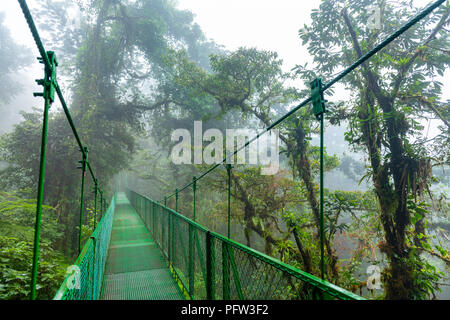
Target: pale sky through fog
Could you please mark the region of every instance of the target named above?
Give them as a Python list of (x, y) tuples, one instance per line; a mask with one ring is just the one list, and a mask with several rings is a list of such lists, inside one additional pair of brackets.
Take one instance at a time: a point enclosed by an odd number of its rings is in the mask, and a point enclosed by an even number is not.
[(311, 10), (319, 7), (320, 1), (268, 0), (178, 0), (178, 8), (192, 11), (196, 16), (195, 20), (202, 28), (208, 38), (214, 39), (217, 43), (225, 45), (226, 49), (235, 50), (241, 46), (254, 47), (268, 50), (277, 51), (284, 62), (286, 71), (298, 64), (302, 63), (306, 60), (312, 61), (306, 49), (301, 46), (301, 42), (298, 36), (298, 31), (303, 25), (311, 23), (310, 14)]
[[(200, 0), (178, 0), (178, 8), (190, 10), (195, 16), (195, 20), (200, 26), (207, 37), (224, 46), (229, 50), (234, 50), (242, 46), (276, 51), (284, 62), (283, 68), (286, 72), (296, 65), (312, 61), (305, 47), (302, 47), (297, 31), (305, 24), (309, 24), (311, 10), (319, 6), (321, 0)], [(37, 51), (17, 0), (0, 0), (0, 12), (6, 12), (6, 23), (16, 41), (25, 45), (33, 50), (33, 54), (37, 56)], [(32, 87), (34, 91), (39, 88), (34, 84), (34, 79), (42, 75), (42, 65), (34, 63), (32, 67), (21, 75), (27, 87)], [(32, 99), (31, 88), (16, 98), (16, 100), (33, 101), (36, 106), (36, 99)], [(442, 100), (450, 99), (450, 84), (442, 80), (444, 84)], [(340, 86), (336, 84), (334, 99), (342, 99), (347, 96)], [(417, 7), (425, 7), (431, 0), (415, 0)], [(40, 0), (27, 1), (32, 12)], [(44, 43), (47, 50), (51, 50), (51, 43)], [(448, 69), (444, 76), (450, 76), (450, 72)], [(65, 57), (58, 57), (60, 61)]]
[[(196, 15), (195, 20), (200, 26), (208, 38), (214, 39), (218, 43), (223, 45), (231, 51), (243, 46), (276, 51), (283, 60), (284, 64), (284, 70), (288, 71), (297, 64), (312, 63), (312, 58), (302, 44), (297, 31), (305, 24), (309, 25), (311, 21), (310, 14), (312, 9), (318, 9), (321, 0), (194, 0), (177, 0), (179, 9), (188, 9)], [(450, 84), (443, 81), (443, 91), (442, 100), (450, 99)], [(339, 99), (345, 98), (345, 94), (338, 90), (343, 88), (338, 85), (334, 85), (335, 91), (334, 98)], [(416, 6), (422, 8), (431, 2), (430, 0), (415, 0)], [(450, 75), (450, 70), (445, 73), (447, 79)]]

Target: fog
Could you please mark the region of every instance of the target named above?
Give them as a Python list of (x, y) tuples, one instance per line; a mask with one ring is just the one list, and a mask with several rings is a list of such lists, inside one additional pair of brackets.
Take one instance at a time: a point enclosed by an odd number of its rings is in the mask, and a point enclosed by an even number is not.
[[(356, 60), (359, 51), (367, 52), (430, 2), (425, 0), (390, 2), (380, 18), (381, 27), (374, 30), (367, 26), (371, 1), (351, 2), (336, 0), (334, 8), (330, 1), (266, 0), (129, 0), (109, 1), (31, 0), (27, 2), (46, 50), (55, 51), (58, 60), (57, 81), (62, 90), (85, 152), (81, 153), (58, 98), (50, 109), (45, 178), (39, 176), (44, 100), (32, 94), (44, 90), (34, 80), (44, 77), (44, 66), (37, 61), (39, 53), (17, 0), (0, 3), (0, 51), (7, 66), (0, 89), (0, 237), (16, 252), (14, 245), (23, 242), (32, 248), (35, 212), (37, 182), (45, 180), (43, 241), (55, 252), (45, 253), (54, 264), (55, 279), (45, 284), (39, 299), (50, 299), (65, 275), (66, 261), (76, 261), (82, 241), (87, 244), (97, 224), (99, 189), (108, 205), (131, 190), (161, 203), (217, 233), (225, 236), (227, 223), (231, 221), (232, 239), (319, 277), (319, 232), (325, 227), (328, 281), (370, 299), (449, 299), (449, 273), (449, 126), (450, 76), (448, 52), (448, 13), (441, 5), (418, 27), (412, 28), (324, 93), (326, 103), (309, 104), (278, 123), (279, 138), (274, 149), (267, 147), (267, 135), (259, 139), (265, 147), (257, 153), (258, 143), (250, 144), (242, 163), (227, 158), (250, 138), (223, 143), (227, 130), (236, 129), (259, 134), (311, 94), (310, 82), (320, 76), (325, 84)], [(367, 290), (367, 267), (379, 266), (390, 276), (399, 278), (401, 290), (385, 279), (381, 290)], [(0, 272), (0, 299), (23, 299), (26, 295), (1, 286), (10, 280)], [(264, 156), (280, 166), (274, 171), (265, 171)], [(318, 223), (321, 199), (324, 198), (325, 226)], [(320, 149), (320, 117), (324, 117), (324, 149)], [(26, 266), (5, 264), (5, 268), (24, 273)], [(80, 171), (84, 160), (89, 162), (94, 173)], [(324, 170), (324, 192), (320, 197), (320, 170)], [(437, 36), (426, 38), (435, 29)], [(394, 274), (403, 268), (408, 272)]]

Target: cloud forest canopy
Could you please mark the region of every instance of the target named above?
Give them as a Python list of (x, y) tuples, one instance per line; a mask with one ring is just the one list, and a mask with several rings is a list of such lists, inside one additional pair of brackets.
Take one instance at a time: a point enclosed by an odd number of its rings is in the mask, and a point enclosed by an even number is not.
[[(136, 190), (158, 200), (206, 169), (201, 165), (174, 165), (169, 156), (174, 143), (170, 139), (171, 132), (179, 127), (193, 130), (194, 121), (203, 120), (203, 129), (265, 128), (311, 93), (294, 85), (303, 82), (305, 88), (316, 77), (330, 79), (397, 29), (420, 10), (412, 1), (358, 1), (324, 0), (311, 13), (312, 22), (299, 30), (299, 41), (313, 57), (313, 66), (300, 64), (289, 72), (284, 71), (282, 58), (276, 52), (244, 46), (232, 52), (206, 38), (191, 12), (177, 9), (176, 2), (164, 0), (113, 0), (57, 1), (47, 0), (38, 11), (37, 26), (44, 31), (46, 47), (54, 49), (60, 63), (59, 71), (70, 89), (70, 111), (85, 144), (89, 146), (89, 159), (102, 179), (110, 182), (106, 192), (108, 199), (114, 193), (117, 177), (128, 176), (128, 181)], [(363, 65), (341, 81), (351, 94), (347, 101), (338, 101), (328, 94), (327, 133), (345, 137), (344, 147), (329, 146), (325, 151), (324, 166), (326, 177), (335, 187), (325, 187), (325, 223), (326, 280), (370, 298), (403, 299), (427, 299), (436, 297), (449, 276), (448, 233), (449, 102), (442, 101), (442, 77), (449, 65), (448, 38), (449, 4), (440, 7)], [(263, 175), (259, 166), (236, 165), (230, 173), (232, 234), (235, 239), (312, 274), (319, 275), (319, 243), (320, 223), (318, 177), (320, 156), (317, 144), (318, 124), (309, 105), (279, 125), (281, 170), (275, 175)], [(22, 262), (30, 258), (33, 223), (34, 188), (37, 184), (41, 127), (41, 111), (23, 113), (23, 120), (0, 138), (0, 207), (0, 299), (24, 299), (27, 294), (27, 265)], [(42, 266), (38, 299), (51, 298), (77, 252), (80, 175), (75, 169), (80, 155), (62, 112), (55, 110), (50, 115), (44, 216), (43, 257), (49, 261)], [(217, 170), (199, 183), (197, 220), (210, 229), (224, 234), (227, 216), (227, 171)], [(10, 48), (2, 58), (16, 60), (16, 67), (25, 67), (30, 59), (9, 35), (0, 15), (0, 41)], [(371, 264), (381, 267), (382, 290), (367, 290), (366, 267)], [(179, 195), (178, 210), (189, 218), (192, 212), (192, 188)], [(380, 29), (367, 28), (368, 5), (378, 5), (382, 17)], [(2, 87), (0, 91), (0, 110), (7, 109), (14, 92)], [(83, 242), (90, 236), (94, 225), (91, 213), (83, 221)], [(74, 25), (66, 12), (70, 6), (77, 6), (80, 15), (79, 24)], [(93, 211), (94, 195), (86, 192), (86, 211)], [(1, 82), (12, 84), (8, 62)], [(432, 138), (424, 134), (431, 122), (435, 126)], [(87, 182), (86, 190), (91, 190), (93, 182)], [(358, 186), (363, 179), (367, 188)], [(167, 206), (176, 206), (171, 198)]]

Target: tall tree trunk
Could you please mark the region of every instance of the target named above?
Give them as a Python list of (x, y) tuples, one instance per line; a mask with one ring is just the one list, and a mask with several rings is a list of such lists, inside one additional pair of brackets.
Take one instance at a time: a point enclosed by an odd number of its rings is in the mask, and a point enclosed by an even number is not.
[[(361, 94), (363, 98), (359, 111), (358, 116), (361, 121), (362, 138), (368, 151), (370, 163), (373, 170), (373, 180), (375, 189), (380, 207), (380, 218), (385, 234), (385, 241), (379, 248), (386, 254), (389, 261), (389, 268), (385, 270), (385, 293), (387, 299), (412, 299), (411, 294), (413, 287), (413, 270), (408, 261), (409, 252), (405, 240), (405, 229), (409, 221), (409, 213), (406, 207), (406, 180), (403, 174), (404, 163), (402, 146), (397, 139), (390, 139), (391, 145), (395, 146), (397, 155), (391, 159), (391, 163), (381, 163), (381, 128), (372, 115), (374, 114), (375, 102), (374, 96), (369, 86)], [(395, 127), (391, 124), (388, 133), (395, 135)], [(393, 176), (394, 186), (390, 183), (391, 171)], [(385, 105), (386, 110), (392, 109)]]
[(312, 265), (311, 256), (309, 250), (305, 249), (303, 245), (297, 231), (294, 227), (293, 232), (294, 238), (302, 258), (304, 267), (306, 272), (311, 273), (312, 271)]
[[(362, 137), (368, 151), (373, 173), (373, 180), (381, 211), (380, 219), (385, 233), (385, 241), (380, 248), (387, 256), (389, 261), (389, 267), (385, 271), (385, 293), (387, 299), (412, 299), (414, 284), (414, 269), (409, 258), (409, 249), (406, 243), (406, 228), (410, 222), (410, 216), (406, 204), (408, 185), (407, 162), (405, 158), (405, 152), (401, 137), (405, 131), (404, 116), (395, 110), (394, 105), (396, 90), (394, 90), (392, 97), (385, 93), (379, 85), (379, 76), (369, 69), (366, 63), (363, 63), (361, 72), (366, 85), (361, 94), (362, 100), (358, 116), (362, 125)], [(390, 154), (389, 158), (382, 163), (381, 154), (382, 127), (373, 116), (376, 103), (382, 109), (385, 126), (386, 147)], [(362, 51), (352, 24), (345, 8), (342, 15), (349, 32), (357, 58), (362, 57)]]
[[(306, 136), (301, 123), (297, 126), (294, 138), (295, 138), (295, 143), (293, 143), (284, 136), (280, 134), (280, 139), (285, 143), (289, 153), (293, 155), (294, 159), (294, 163), (300, 177), (305, 184), (307, 192), (307, 199), (311, 207), (315, 219), (315, 223), (317, 231), (317, 238), (320, 233), (320, 219), (319, 204), (317, 198), (317, 194), (315, 190), (313, 180), (310, 163), (307, 153)], [(330, 269), (326, 268), (326, 273), (331, 272), (332, 277), (337, 278), (339, 273), (338, 268), (338, 258), (336, 253), (332, 246), (331, 242), (325, 237), (325, 245), (327, 254), (328, 262)], [(256, 112), (252, 109), (247, 109), (243, 107), (242, 110), (245, 112), (253, 112), (254, 115), (267, 126), (271, 125), (268, 115), (262, 113)], [(306, 261), (304, 260), (305, 263), (311, 263), (310, 258), (305, 256)]]

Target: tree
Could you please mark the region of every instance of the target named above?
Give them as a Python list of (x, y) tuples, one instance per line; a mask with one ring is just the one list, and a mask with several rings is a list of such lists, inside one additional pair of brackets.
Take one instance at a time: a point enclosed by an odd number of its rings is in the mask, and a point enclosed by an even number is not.
[[(80, 2), (80, 8), (85, 15), (78, 29), (70, 31), (62, 6), (71, 2), (46, 1), (46, 16), (41, 22), (51, 36), (58, 28), (64, 32), (56, 39), (48, 39), (56, 52), (61, 66), (57, 72), (70, 77), (72, 96), (68, 101), (73, 120), (83, 143), (89, 147), (89, 160), (103, 190), (108, 191), (108, 183), (115, 174), (128, 166), (137, 144), (136, 137), (144, 133), (144, 113), (163, 105), (152, 96), (158, 97), (159, 93), (148, 88), (148, 83), (162, 78), (160, 70), (164, 54), (173, 46), (187, 47), (192, 56), (200, 63), (204, 60), (204, 49), (211, 44), (205, 40), (198, 26), (193, 23), (193, 17), (190, 12), (177, 10), (170, 2), (163, 0), (122, 1), (114, 0)], [(57, 208), (59, 223), (65, 226), (64, 238), (58, 245), (58, 249), (64, 249), (67, 254), (75, 254), (79, 203), (77, 195), (80, 191), (80, 173), (75, 169), (81, 157), (77, 144), (62, 112), (53, 112), (49, 124), (47, 158), (45, 203)], [(2, 137), (1, 147), (2, 159), (9, 163), (8, 167), (0, 172), (2, 186), (11, 190), (35, 187), (37, 180), (41, 126), (41, 112), (23, 113), (24, 121), (18, 124), (14, 131)], [(91, 179), (86, 179), (86, 207), (94, 201), (90, 191), (93, 184)], [(147, 89), (141, 90), (143, 84)]]
[[(448, 39), (445, 35), (445, 28), (449, 20), (449, 7), (447, 3), (409, 30), (398, 40), (344, 79), (343, 82), (353, 95), (345, 110), (334, 109), (334, 121), (347, 119), (349, 124), (346, 138), (355, 149), (365, 150), (369, 157), (370, 172), (380, 208), (380, 219), (383, 227), (385, 240), (380, 246), (389, 259), (389, 267), (384, 272), (386, 299), (406, 299), (423, 298), (433, 293), (429, 283), (436, 278), (433, 272), (423, 274), (426, 263), (419, 256), (420, 251), (412, 243), (415, 236), (424, 233), (424, 215), (413, 221), (413, 212), (407, 202), (411, 195), (421, 197), (430, 181), (433, 162), (448, 162), (449, 105), (439, 101), (442, 85), (437, 79), (449, 64)], [(298, 74), (309, 81), (313, 72), (326, 79), (343, 66), (342, 62), (348, 65), (402, 25), (407, 19), (417, 12), (410, 1), (401, 1), (394, 3), (382, 0), (376, 1), (354, 1), (326, 0), (311, 14), (312, 24), (299, 30), (300, 38), (314, 57), (315, 69), (310, 71), (304, 66), (298, 66)], [(422, 128), (419, 119), (436, 117), (441, 120), (440, 133), (428, 147), (420, 137)], [(376, 5), (381, 9), (382, 29), (368, 29), (367, 24), (369, 5)]]
[(4, 24), (4, 14), (0, 12), (0, 62), (3, 67), (0, 76), (0, 81), (2, 84), (0, 88), (0, 112), (8, 114), (12, 110), (8, 106), (12, 100), (21, 90), (22, 86), (18, 80), (17, 73), (24, 68), (31, 64), (31, 56), (27, 50), (22, 45), (18, 45), (11, 36), (9, 31)]
[[(0, 299), (5, 300), (23, 300), (29, 298), (30, 288), (30, 274), (31, 272), (29, 264), (32, 259), (33, 250), (33, 245), (32, 241), (28, 241), (15, 237), (0, 235)], [(41, 260), (38, 271), (39, 273), (37, 287), (37, 295), (38, 299), (48, 300), (53, 298), (57, 288), (63, 281), (67, 265), (64, 258), (59, 252), (52, 249), (48, 242), (44, 241), (41, 244)]]
[[(299, 200), (296, 188), (294, 188), (295, 182), (290, 179), (285, 177), (285, 173), (281, 172), (276, 175), (261, 175), (261, 167), (256, 167), (240, 168), (238, 166), (231, 171), (232, 186), (231, 195), (233, 199), (232, 214), (232, 219), (244, 227), (244, 233), (247, 246), (252, 247), (250, 234), (254, 232), (264, 239), (264, 243), (263, 247), (266, 254), (273, 255), (278, 251), (285, 262), (291, 260), (284, 256), (282, 248), (287, 248), (288, 256), (293, 256), (297, 260), (302, 261), (299, 251), (295, 250), (292, 245), (287, 245), (287, 239), (292, 235), (292, 231), (289, 227), (285, 229), (282, 224), (282, 214), (288, 208), (296, 206)], [(215, 190), (223, 194), (227, 191), (226, 180), (227, 182), (226, 174), (216, 174), (205, 182)], [(218, 202), (216, 206), (220, 213), (222, 220), (226, 215), (226, 202)], [(305, 261), (305, 267), (309, 268), (308, 272), (312, 271), (312, 267), (309, 261)]]
[(15, 43), (11, 36), (9, 31), (4, 24), (4, 14), (0, 12), (0, 63), (4, 66), (0, 78), (1, 83), (2, 81), (2, 86), (0, 90), (0, 106), (10, 102), (13, 97), (18, 93), (21, 88), (21, 85), (11, 77), (13, 72), (17, 72), (31, 63), (30, 55), (24, 47)]
[[(206, 93), (215, 98), (223, 113), (233, 111), (241, 113), (244, 117), (257, 120), (261, 124), (266, 127), (270, 126), (274, 120), (287, 112), (286, 106), (301, 98), (301, 92), (291, 87), (286, 87), (285, 82), (291, 78), (290, 74), (281, 70), (282, 61), (275, 52), (259, 50), (252, 48), (240, 48), (234, 52), (223, 54), (211, 55), (211, 72), (201, 69), (186, 57), (178, 55), (177, 80), (186, 86), (194, 88), (200, 95)], [(318, 128), (309, 109), (300, 111), (296, 118), (292, 117), (280, 125), (280, 139), (284, 145), (284, 151), (290, 160), (290, 164), (294, 172), (294, 176), (300, 178), (305, 187), (306, 197), (311, 209), (316, 228), (316, 238), (319, 234), (320, 224), (318, 193), (314, 180), (314, 173), (312, 159), (318, 150), (309, 144), (310, 135), (316, 133)], [(337, 257), (330, 242), (327, 237), (326, 245), (328, 264), (327, 272), (330, 278), (338, 279)], [(332, 166), (327, 166), (327, 171), (338, 164), (330, 160), (334, 157), (326, 156), (327, 162)], [(301, 239), (297, 238), (297, 245), (304, 247), (301, 243)], [(312, 266), (305, 266), (308, 270), (312, 270)]]
[[(28, 190), (23, 190), (16, 192), (0, 192), (0, 299), (25, 299), (29, 296), (30, 262), (32, 258), (36, 204), (36, 199), (29, 199), (35, 195)], [(43, 299), (51, 299), (64, 277), (66, 266), (64, 256), (59, 252), (53, 249), (54, 245), (61, 237), (61, 225), (57, 224), (56, 209), (44, 205), (42, 219), (42, 237), (41, 256), (44, 260), (39, 266), (38, 298)]]

